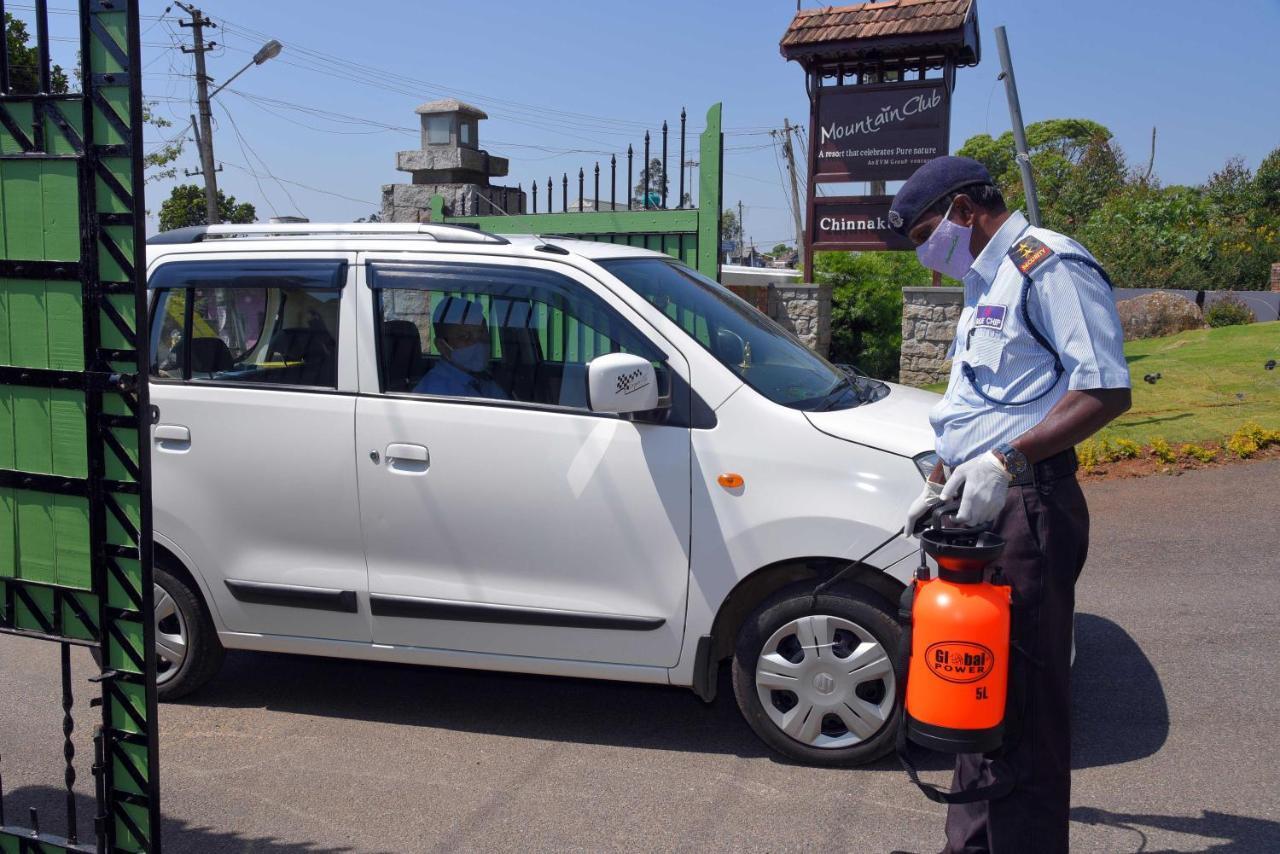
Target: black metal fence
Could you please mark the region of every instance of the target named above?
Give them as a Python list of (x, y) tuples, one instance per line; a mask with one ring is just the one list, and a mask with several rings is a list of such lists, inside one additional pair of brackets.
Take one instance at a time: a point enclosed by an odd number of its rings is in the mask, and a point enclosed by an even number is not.
[[(636, 146), (630, 143), (624, 155), (611, 155), (606, 165), (597, 160), (591, 167), (579, 167), (576, 178), (568, 170), (558, 180), (549, 175), (545, 182), (535, 178), (526, 194), (523, 183), (514, 187), (492, 187), (459, 200), (458, 208), (450, 212), (455, 216), (481, 216), (506, 213), (543, 213), (618, 210), (675, 210), (696, 208), (692, 186), (686, 186), (687, 143), (688, 139), (687, 110), (681, 109), (677, 139), (673, 140), (669, 123), (665, 120), (656, 135), (646, 129), (640, 153), (642, 164), (636, 165)], [(678, 149), (676, 192), (673, 200), (670, 193), (672, 181), (670, 159), (673, 149)], [(624, 169), (625, 177), (620, 196), (619, 182)], [(602, 185), (607, 194), (607, 200), (602, 197)], [(576, 197), (576, 208), (570, 205)], [(511, 209), (514, 199), (517, 210)]]

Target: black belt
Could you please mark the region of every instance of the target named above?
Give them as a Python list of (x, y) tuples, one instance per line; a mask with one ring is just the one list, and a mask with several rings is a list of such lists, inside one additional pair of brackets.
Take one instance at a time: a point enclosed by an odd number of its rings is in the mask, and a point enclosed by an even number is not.
[(1021, 475), (1016, 477), (1010, 482), (1011, 486), (1033, 485), (1037, 483), (1052, 481), (1073, 475), (1078, 470), (1078, 461), (1073, 447), (1043, 460), (1031, 466)]

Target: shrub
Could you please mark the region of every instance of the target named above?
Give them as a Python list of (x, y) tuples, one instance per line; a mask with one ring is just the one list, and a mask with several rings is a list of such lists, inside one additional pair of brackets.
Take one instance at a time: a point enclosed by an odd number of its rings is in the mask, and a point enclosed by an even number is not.
[(1092, 440), (1086, 440), (1076, 447), (1077, 458), (1082, 468), (1086, 470), (1090, 470), (1104, 460), (1100, 460), (1099, 449), (1099, 443)]
[(1184, 444), (1179, 449), (1179, 454), (1185, 457), (1204, 463), (1212, 462), (1217, 459), (1218, 453), (1215, 449), (1192, 444)]
[(1177, 460), (1177, 454), (1163, 437), (1153, 437), (1150, 448), (1152, 456), (1161, 462), (1168, 464), (1173, 463)]
[(1226, 443), (1226, 449), (1243, 460), (1257, 453), (1260, 449), (1259, 445), (1251, 436), (1237, 432), (1229, 437)]
[(1226, 449), (1242, 459), (1247, 458), (1272, 444), (1280, 444), (1280, 431), (1274, 431), (1264, 428), (1256, 422), (1251, 421), (1243, 424), (1226, 440)]
[(1113, 458), (1118, 460), (1123, 459), (1132, 459), (1138, 457), (1141, 451), (1141, 447), (1136, 442), (1126, 439), (1116, 440)]
[(889, 252), (871, 252), (856, 254), (841, 252), (820, 252), (815, 255), (815, 276), (818, 283), (832, 285), (832, 305), (830, 358), (837, 363), (851, 363), (877, 378), (896, 380), (899, 375), (899, 362), (902, 340), (903, 300), (902, 288), (906, 285), (928, 285), (932, 279), (930, 273), (921, 266), (913, 253)]
[(1251, 324), (1255, 322), (1256, 318), (1253, 313), (1243, 301), (1232, 292), (1228, 292), (1207, 308), (1204, 313), (1205, 322), (1211, 327), (1220, 327)]
[(1280, 443), (1280, 431), (1267, 430), (1255, 421), (1244, 422), (1237, 430), (1235, 434), (1252, 439), (1260, 448), (1273, 444)]
[(1196, 304), (1176, 294), (1158, 291), (1119, 301), (1116, 306), (1126, 340), (1134, 340), (1171, 335), (1186, 330), (1203, 328), (1203, 321), (1200, 310)]

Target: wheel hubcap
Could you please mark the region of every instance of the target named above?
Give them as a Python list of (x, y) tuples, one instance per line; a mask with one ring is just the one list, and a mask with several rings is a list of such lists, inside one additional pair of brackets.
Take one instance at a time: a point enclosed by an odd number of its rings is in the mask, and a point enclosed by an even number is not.
[(157, 684), (164, 684), (175, 676), (180, 670), (188, 655), (188, 628), (184, 618), (171, 595), (157, 584), (153, 587), (154, 595), (154, 630), (157, 660)]
[(895, 696), (895, 679), (892, 664), (883, 646), (864, 628), (844, 618), (825, 615), (810, 615), (792, 621), (779, 628), (765, 643), (757, 663), (755, 678), (759, 699), (773, 723), (788, 736), (808, 746), (831, 749), (848, 747), (875, 736), (891, 717)]

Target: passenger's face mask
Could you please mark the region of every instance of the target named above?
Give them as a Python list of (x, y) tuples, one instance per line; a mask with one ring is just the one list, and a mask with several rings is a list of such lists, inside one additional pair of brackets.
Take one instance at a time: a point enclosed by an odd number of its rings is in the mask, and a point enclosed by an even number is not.
[(950, 204), (942, 219), (926, 241), (916, 248), (918, 259), (923, 266), (954, 279), (961, 279), (971, 267), (975, 259), (970, 250), (972, 227), (958, 224), (949, 220)]
[(464, 370), (473, 373), (478, 373), (484, 370), (488, 365), (489, 346), (485, 343), (476, 343), (458, 348), (451, 348), (449, 354), (449, 360)]

